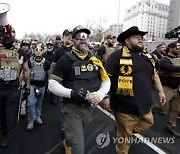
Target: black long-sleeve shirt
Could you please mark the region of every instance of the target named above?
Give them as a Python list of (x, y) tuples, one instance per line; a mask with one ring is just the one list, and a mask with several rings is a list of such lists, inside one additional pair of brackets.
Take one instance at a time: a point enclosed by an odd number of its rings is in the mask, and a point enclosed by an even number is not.
[(176, 72), (180, 72), (180, 66), (176, 66), (172, 65), (171, 61), (166, 57), (165, 57), (161, 59), (160, 62), (160, 67), (167, 70), (167, 71)]
[(103, 54), (107, 53), (106, 52), (106, 49), (104, 45), (102, 45), (98, 48), (97, 53), (97, 54), (100, 58), (102, 61)]
[[(168, 58), (173, 58), (172, 56), (168, 55), (166, 58), (166, 56), (162, 58), (161, 59), (159, 64), (160, 66), (160, 70), (163, 70), (171, 73), (175, 72), (179, 73), (178, 72), (180, 73), (180, 66), (176, 66), (172, 64), (171, 60)], [(160, 79), (162, 84), (172, 88), (174, 89), (179, 87), (180, 83), (180, 77), (175, 77), (168, 75), (170, 76), (166, 75), (168, 76), (160, 76)]]

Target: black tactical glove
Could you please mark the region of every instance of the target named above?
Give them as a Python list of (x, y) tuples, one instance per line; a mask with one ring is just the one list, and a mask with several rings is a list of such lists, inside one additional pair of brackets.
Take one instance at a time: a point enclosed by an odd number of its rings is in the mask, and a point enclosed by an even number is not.
[(87, 89), (81, 88), (77, 90), (72, 90), (71, 93), (71, 98), (75, 101), (84, 101), (88, 92)]
[(30, 93), (30, 89), (26, 88), (25, 87), (23, 95), (28, 96)]
[(30, 93), (30, 89), (29, 89), (25, 87), (23, 87), (22, 98), (21, 99), (22, 101), (27, 100), (27, 98)]

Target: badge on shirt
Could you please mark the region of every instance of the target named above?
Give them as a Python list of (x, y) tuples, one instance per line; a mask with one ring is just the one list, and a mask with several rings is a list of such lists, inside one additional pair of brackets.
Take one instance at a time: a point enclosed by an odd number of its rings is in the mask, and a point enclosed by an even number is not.
[(86, 72), (87, 70), (87, 69), (86, 65), (81, 65), (81, 72)]
[(94, 68), (92, 64), (88, 64), (87, 66), (87, 70), (91, 72), (92, 70), (93, 72)]

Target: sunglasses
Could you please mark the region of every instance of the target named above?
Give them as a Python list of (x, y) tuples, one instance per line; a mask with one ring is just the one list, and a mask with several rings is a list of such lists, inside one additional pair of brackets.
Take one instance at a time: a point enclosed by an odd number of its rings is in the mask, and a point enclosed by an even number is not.
[(79, 33), (74, 36), (75, 39), (79, 40), (88, 39), (89, 37), (89, 35), (83, 32), (84, 33)]
[(34, 50), (38, 52), (39, 50), (40, 52), (44, 51), (42, 48), (35, 48)]
[(45, 45), (47, 46), (53, 46), (53, 44), (49, 43), (47, 44)]
[(27, 43), (23, 43), (22, 46), (29, 46), (29, 44)]

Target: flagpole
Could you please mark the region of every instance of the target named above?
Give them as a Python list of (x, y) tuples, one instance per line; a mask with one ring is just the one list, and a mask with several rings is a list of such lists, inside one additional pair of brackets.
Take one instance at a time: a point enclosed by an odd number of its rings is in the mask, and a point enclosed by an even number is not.
[(117, 25), (117, 35), (119, 35), (119, 22), (120, 10), (120, 0), (118, 0), (118, 12)]

